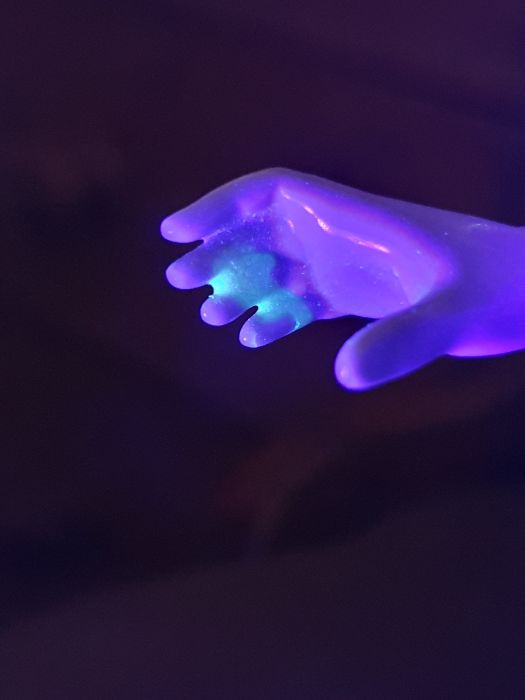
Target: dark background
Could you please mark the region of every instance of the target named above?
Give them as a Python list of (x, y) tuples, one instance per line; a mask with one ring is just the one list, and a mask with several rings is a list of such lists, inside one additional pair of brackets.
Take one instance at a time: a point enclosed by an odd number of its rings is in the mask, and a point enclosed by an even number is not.
[[(334, 382), (333, 363), (337, 349), (364, 322), (352, 318), (317, 324), (257, 352), (238, 346), (235, 328), (206, 328), (197, 313), (207, 291), (177, 292), (166, 283), (163, 270), (181, 251), (158, 236), (160, 220), (214, 187), (247, 172), (278, 165), (314, 173), (369, 191), (521, 225), (525, 223), (525, 11), (521, 0), (499, 2), (300, 0), (233, 3), (208, 0), (59, 2), (2, 4), (0, 38), (1, 331), (0, 552), (0, 685), (7, 700), (38, 698), (523, 698), (525, 678), (521, 663), (524, 638), (525, 353), (473, 361), (444, 358), (418, 373), (369, 393), (347, 394)], [(169, 653), (188, 646), (192, 661)]]

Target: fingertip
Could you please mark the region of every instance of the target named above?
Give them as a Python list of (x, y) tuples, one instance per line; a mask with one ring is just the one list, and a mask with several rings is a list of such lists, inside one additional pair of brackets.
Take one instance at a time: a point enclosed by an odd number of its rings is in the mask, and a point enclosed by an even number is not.
[(216, 306), (207, 302), (210, 300), (206, 300), (201, 306), (200, 311), (200, 316), (202, 321), (209, 325), (214, 326), (219, 326), (224, 325), (224, 321), (221, 316)]
[(357, 364), (351, 347), (348, 340), (342, 347), (338, 353), (335, 361), (334, 370), (337, 381), (347, 390), (356, 391), (362, 391), (368, 389), (371, 385), (361, 376), (357, 370)]
[(337, 354), (334, 367), (334, 372), (337, 380), (343, 388), (355, 392), (361, 392), (378, 387), (398, 377), (389, 375), (381, 362), (379, 366), (370, 363), (369, 354), (363, 346), (362, 342), (365, 328), (354, 335), (345, 342)]
[(175, 288), (184, 290), (193, 289), (204, 284), (201, 279), (196, 278), (194, 273), (190, 267), (182, 262), (181, 259), (173, 262), (166, 270), (166, 277), (169, 283)]
[(242, 325), (239, 335), (239, 340), (242, 345), (248, 348), (258, 348), (268, 344), (272, 340), (267, 338), (262, 326), (261, 320), (257, 311)]
[(252, 348), (259, 348), (270, 344), (290, 334), (299, 327), (291, 316), (283, 316), (274, 320), (268, 320), (262, 312), (258, 311), (241, 327), (239, 339), (244, 346)]
[(255, 333), (245, 330), (243, 326), (239, 335), (239, 341), (244, 347), (254, 349), (261, 346), (257, 343), (257, 339)]
[(186, 243), (193, 242), (200, 239), (198, 233), (185, 223), (178, 214), (173, 214), (162, 220), (160, 227), (160, 231), (163, 238), (172, 242)]
[(228, 324), (242, 314), (243, 310), (241, 306), (232, 299), (222, 298), (215, 295), (212, 295), (202, 303), (200, 310), (200, 315), (202, 320), (209, 325), (214, 326), (222, 326)]

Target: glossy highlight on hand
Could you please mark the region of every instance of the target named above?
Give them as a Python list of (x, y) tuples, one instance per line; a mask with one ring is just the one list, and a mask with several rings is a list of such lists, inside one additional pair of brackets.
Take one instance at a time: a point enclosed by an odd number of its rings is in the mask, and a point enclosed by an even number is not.
[(188, 207), (167, 217), (160, 226), (164, 238), (181, 243), (201, 241), (199, 246), (171, 264), (166, 273), (171, 285), (183, 290), (211, 284), (213, 292), (201, 307), (201, 319), (212, 325), (228, 324), (250, 309), (256, 310), (240, 329), (240, 343), (254, 348), (266, 345), (314, 321), (353, 315), (375, 320), (346, 340), (334, 363), (337, 380), (347, 389), (360, 390), (379, 385), (415, 370), (442, 355), (475, 356), (499, 354), (525, 348), (525, 229), (373, 195), (314, 176), (276, 167), (244, 176), (209, 193)]

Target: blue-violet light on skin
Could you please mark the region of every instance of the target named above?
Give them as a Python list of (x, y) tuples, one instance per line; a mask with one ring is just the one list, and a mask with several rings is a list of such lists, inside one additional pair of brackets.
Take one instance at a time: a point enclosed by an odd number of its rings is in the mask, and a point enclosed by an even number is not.
[(365, 390), (400, 377), (443, 355), (470, 357), (507, 353), (525, 348), (525, 228), (510, 226), (466, 215), (372, 195), (312, 175), (276, 168), (247, 175), (221, 187), (163, 221), (160, 231), (167, 240), (184, 243), (202, 240), (199, 246), (171, 264), (166, 273), (171, 285), (184, 290), (210, 284), (213, 292), (201, 307), (201, 319), (212, 325), (225, 325), (252, 308), (254, 312), (239, 331), (240, 342), (249, 347), (261, 347), (316, 321), (355, 314), (372, 321), (343, 344), (335, 361), (335, 375), (345, 389)]

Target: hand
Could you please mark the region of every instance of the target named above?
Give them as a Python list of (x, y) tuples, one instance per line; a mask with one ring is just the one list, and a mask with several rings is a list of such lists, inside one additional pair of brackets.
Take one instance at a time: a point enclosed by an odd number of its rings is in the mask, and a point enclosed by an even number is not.
[(352, 315), (381, 319), (364, 327), (344, 344), (337, 357), (335, 369), (338, 380), (348, 389), (365, 389), (406, 374), (444, 354), (463, 356), (496, 354), (525, 347), (525, 235), (523, 230), (473, 217), (374, 196), (312, 176), (283, 169), (271, 169), (243, 177), (221, 187), (163, 221), (161, 229), (164, 238), (178, 242), (203, 241), (201, 245), (172, 264), (166, 272), (170, 283), (181, 290), (210, 284), (214, 291), (201, 307), (202, 320), (213, 325), (225, 325), (253, 307), (257, 311), (241, 326), (240, 342), (249, 347), (259, 347), (276, 340), (316, 320)]

